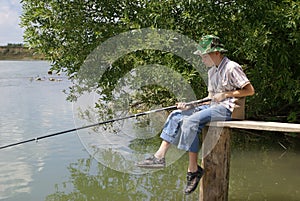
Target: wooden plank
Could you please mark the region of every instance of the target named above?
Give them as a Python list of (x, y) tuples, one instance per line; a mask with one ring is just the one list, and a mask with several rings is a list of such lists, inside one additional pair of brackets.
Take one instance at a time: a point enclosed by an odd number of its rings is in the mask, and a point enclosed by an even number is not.
[(247, 129), (258, 130), (272, 131), (285, 132), (299, 132), (300, 134), (300, 124), (286, 123), (275, 122), (271, 122), (255, 121), (244, 120), (242, 121), (238, 121), (212, 122), (209, 124), (207, 125), (212, 126), (220, 127), (233, 128)]
[(203, 138), (202, 151), (203, 158), (202, 161), (202, 166), (205, 172), (200, 182), (199, 201), (228, 201), (229, 176), (230, 160), (230, 128), (210, 127), (204, 127), (202, 134)]

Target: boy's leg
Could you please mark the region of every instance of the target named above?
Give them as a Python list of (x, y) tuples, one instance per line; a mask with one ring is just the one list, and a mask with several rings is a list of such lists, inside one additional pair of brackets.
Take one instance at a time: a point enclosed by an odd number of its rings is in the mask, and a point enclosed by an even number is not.
[(147, 168), (164, 168), (165, 166), (165, 159), (166, 151), (167, 153), (169, 146), (170, 148), (170, 143), (164, 140), (163, 140), (157, 152), (152, 156), (137, 164), (138, 167)]
[(164, 140), (163, 140), (159, 148), (155, 154), (153, 155), (157, 158), (160, 159), (165, 158), (165, 156), (171, 144), (168, 142)]
[(159, 148), (156, 153), (152, 156), (137, 164), (138, 167), (147, 168), (161, 168), (165, 167), (165, 156), (171, 144), (176, 144), (178, 141), (177, 133), (181, 123), (182, 119), (183, 116), (193, 112), (185, 112), (185, 114), (180, 110), (174, 110), (169, 116), (164, 126), (163, 130), (161, 134), (162, 142)]
[(188, 152), (189, 158), (188, 170), (186, 171), (191, 172), (196, 172), (198, 169), (198, 152)]
[[(165, 167), (165, 156), (171, 144), (178, 145), (178, 144), (180, 137), (180, 127), (183, 118), (189, 116), (193, 114), (195, 110), (191, 109), (192, 110), (184, 110), (186, 111), (177, 110), (173, 111), (168, 117), (165, 124), (160, 137), (161, 137), (163, 141), (162, 142), (159, 148), (156, 153), (152, 156), (141, 162), (137, 164), (138, 167), (149, 168), (160, 168)], [(200, 106), (199, 108), (205, 108)]]
[(185, 188), (184, 191), (185, 194), (189, 194), (193, 192), (197, 187), (200, 180), (204, 173), (203, 169), (199, 166), (197, 161), (198, 159), (198, 153), (196, 152), (189, 152), (189, 164), (187, 174), (187, 183)]
[(230, 119), (231, 117), (231, 112), (223, 106), (219, 105), (219, 106), (205, 108), (188, 116), (183, 117), (182, 124), (180, 128), (180, 140), (179, 138), (178, 148), (181, 149), (188, 151), (194, 152), (198, 152), (199, 150), (199, 134), (206, 124), (212, 121), (225, 121)]
[(181, 137), (179, 147), (181, 146), (187, 148), (188, 146), (189, 156), (189, 161), (187, 177), (187, 184), (185, 189), (185, 193), (188, 194), (192, 193), (196, 188), (204, 172), (202, 168), (198, 164), (199, 140), (199, 133), (206, 124), (211, 121), (224, 121), (230, 119), (231, 112), (225, 108), (221, 106), (216, 107), (204, 109), (198, 112), (197, 112), (183, 120), (181, 132)]

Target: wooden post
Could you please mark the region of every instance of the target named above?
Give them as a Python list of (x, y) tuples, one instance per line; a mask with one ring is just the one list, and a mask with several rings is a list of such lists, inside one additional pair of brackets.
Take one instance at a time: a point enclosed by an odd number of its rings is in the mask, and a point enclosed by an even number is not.
[(203, 133), (202, 156), (204, 157), (202, 160), (202, 166), (205, 172), (200, 182), (200, 190), (199, 201), (228, 201), (229, 178), (230, 160), (230, 129), (221, 127), (214, 127), (210, 126), (203, 129)]

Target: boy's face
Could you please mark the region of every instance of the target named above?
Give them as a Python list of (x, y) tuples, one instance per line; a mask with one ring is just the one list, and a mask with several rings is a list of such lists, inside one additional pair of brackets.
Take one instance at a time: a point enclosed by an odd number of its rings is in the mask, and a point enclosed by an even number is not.
[(216, 55), (217, 57), (216, 52), (211, 52), (213, 53), (209, 53), (207, 54), (201, 55), (202, 61), (205, 65), (205, 66), (209, 67), (213, 67), (211, 66), (215, 65)]
[(215, 65), (218, 65), (218, 62), (220, 54), (219, 52), (212, 52), (210, 53), (201, 55), (202, 61), (206, 67), (211, 67)]

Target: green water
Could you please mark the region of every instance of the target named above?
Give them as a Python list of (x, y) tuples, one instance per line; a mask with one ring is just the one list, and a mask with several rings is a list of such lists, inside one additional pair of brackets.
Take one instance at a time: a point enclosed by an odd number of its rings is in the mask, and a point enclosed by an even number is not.
[[(275, 133), (264, 133), (265, 137), (261, 137), (250, 134), (246, 134), (242, 131), (236, 131), (233, 135), (230, 176), (229, 200), (240, 201), (248, 200), (259, 201), (295, 201), (300, 199), (299, 184), (300, 180), (298, 173), (300, 165), (299, 150), (299, 140), (284, 137)], [(191, 195), (187, 196), (183, 195), (182, 191), (185, 184), (185, 170), (188, 158), (185, 153), (180, 159), (165, 169), (151, 174), (141, 175), (133, 175), (117, 172), (103, 166), (93, 160), (83, 159), (73, 163), (68, 168), (72, 176), (58, 186), (57, 192), (48, 196), (46, 200), (152, 200), (198, 200), (199, 194), (198, 190)], [(66, 193), (65, 183), (76, 187), (70, 192)], [(284, 143), (286, 150), (281, 147)], [(238, 134), (243, 134), (243, 137), (239, 137)]]
[[(141, 174), (124, 173), (108, 167), (99, 162), (89, 155), (75, 132), (64, 135), (22, 145), (0, 151), (0, 200), (11, 201), (37, 201), (44, 200), (51, 201), (58, 200), (62, 201), (105, 200), (113, 201), (142, 200), (198, 200), (199, 190), (188, 196), (183, 194), (188, 157), (187, 154), (181, 154), (179, 158), (163, 170)], [(1, 96), (0, 103), (0, 137), (2, 145), (75, 127), (72, 104), (65, 100), (65, 94), (61, 91), (71, 85), (65, 77), (60, 77), (61, 81), (54, 82), (48, 80), (47, 72), (49, 67), (49, 63), (40, 61), (30, 62), (0, 61), (0, 92)], [(229, 197), (230, 201), (300, 201), (300, 178), (298, 174), (300, 167), (300, 139), (295, 137), (287, 137), (279, 133), (250, 133), (246, 131), (235, 131), (232, 137), (232, 142)], [(134, 145), (134, 150), (141, 150), (147, 147), (154, 151), (160, 141), (157, 139), (142, 145)], [(37, 76), (42, 77), (44, 81), (34, 81)], [(115, 163), (122, 162), (115, 159)], [(176, 149), (171, 150), (176, 154)]]

